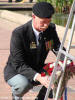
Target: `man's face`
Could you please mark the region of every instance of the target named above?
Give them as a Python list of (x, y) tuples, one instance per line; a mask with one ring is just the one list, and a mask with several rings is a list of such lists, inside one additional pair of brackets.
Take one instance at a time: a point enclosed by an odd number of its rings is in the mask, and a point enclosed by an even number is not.
[(44, 31), (48, 28), (50, 21), (51, 23), (51, 18), (40, 18), (36, 16), (34, 14), (32, 15), (34, 28), (38, 31)]

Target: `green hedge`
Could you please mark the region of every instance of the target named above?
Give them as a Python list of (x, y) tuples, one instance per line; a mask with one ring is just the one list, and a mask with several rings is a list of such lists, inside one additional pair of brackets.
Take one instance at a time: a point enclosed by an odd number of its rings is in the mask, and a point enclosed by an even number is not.
[(56, 12), (63, 13), (63, 12), (68, 13), (69, 13), (71, 6), (73, 2), (73, 0), (37, 0), (37, 2), (42, 2), (43, 1), (51, 3), (55, 8), (56, 10)]

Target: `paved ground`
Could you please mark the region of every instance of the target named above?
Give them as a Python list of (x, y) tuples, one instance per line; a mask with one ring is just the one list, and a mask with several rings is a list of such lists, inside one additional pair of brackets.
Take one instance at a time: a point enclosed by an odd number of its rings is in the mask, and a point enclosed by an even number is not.
[[(11, 90), (9, 86), (8, 87), (8, 83), (7, 85), (5, 81), (4, 82), (4, 77), (3, 72), (6, 62), (8, 58), (9, 52), (10, 39), (12, 30), (18, 26), (20, 26), (18, 24), (8, 21), (4, 19), (0, 18), (0, 100), (12, 100), (11, 95)], [(26, 94), (25, 94), (23, 98), (25, 98), (22, 100), (34, 100), (34, 99), (38, 93), (39, 92), (31, 90)], [(50, 52), (46, 60), (46, 62), (53, 61), (55, 60), (55, 56)], [(75, 94), (73, 91), (72, 93), (68, 93), (68, 100), (75, 100)], [(75, 76), (74, 78), (70, 80), (68, 85), (69, 85), (74, 88), (73, 89), (75, 88)], [(73, 50), (72, 53), (73, 54), (75, 55), (75, 50)]]

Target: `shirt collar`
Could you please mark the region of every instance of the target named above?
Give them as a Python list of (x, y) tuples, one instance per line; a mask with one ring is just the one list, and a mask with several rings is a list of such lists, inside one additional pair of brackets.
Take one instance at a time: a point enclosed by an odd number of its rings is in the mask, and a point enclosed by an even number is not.
[(37, 31), (34, 27), (32, 22), (32, 26), (35, 36), (38, 37), (41, 32)]

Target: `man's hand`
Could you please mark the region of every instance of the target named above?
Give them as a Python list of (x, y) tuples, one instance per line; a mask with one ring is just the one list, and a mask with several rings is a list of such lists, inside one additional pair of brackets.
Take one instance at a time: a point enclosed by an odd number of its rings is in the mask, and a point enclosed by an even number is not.
[(75, 66), (75, 61), (73, 62), (74, 64)]
[(50, 76), (46, 76), (42, 77), (41, 74), (38, 74), (36, 78), (36, 80), (40, 82), (41, 84), (47, 88), (48, 88), (50, 80)]

